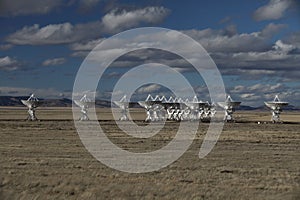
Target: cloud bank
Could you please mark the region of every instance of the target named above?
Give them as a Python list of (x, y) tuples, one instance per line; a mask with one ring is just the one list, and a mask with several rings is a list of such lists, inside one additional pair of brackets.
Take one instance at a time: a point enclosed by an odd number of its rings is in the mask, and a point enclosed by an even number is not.
[(270, 0), (268, 4), (259, 8), (253, 13), (253, 17), (256, 21), (271, 20), (276, 20), (281, 18), (284, 16), (285, 12), (292, 4), (292, 0)]
[(134, 10), (127, 11), (129, 10), (113, 10), (102, 17), (102, 19), (97, 21), (74, 25), (68, 22), (59, 24), (51, 24), (41, 27), (37, 24), (30, 26), (26, 26), (12, 34), (7, 37), (6, 41), (12, 44), (19, 45), (47, 45), (68, 44), (76, 42), (89, 41), (89, 40), (98, 38), (104, 34), (115, 33), (121, 31), (125, 29), (132, 28), (142, 24), (155, 24), (160, 22), (169, 14), (169, 10), (163, 7), (150, 7), (152, 6)]
[(4, 57), (1, 58), (0, 56), (0, 70), (11, 71), (17, 70), (21, 65), (21, 63), (15, 59), (12, 58), (8, 56)]

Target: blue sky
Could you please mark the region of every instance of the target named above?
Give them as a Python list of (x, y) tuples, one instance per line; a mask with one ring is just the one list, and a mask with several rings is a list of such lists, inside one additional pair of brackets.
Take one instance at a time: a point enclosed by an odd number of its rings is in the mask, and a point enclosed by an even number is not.
[[(70, 98), (76, 73), (85, 57), (94, 46), (102, 40), (127, 29), (148, 26), (157, 26), (181, 31), (199, 42), (209, 53), (214, 60), (223, 76), (226, 89), (234, 98), (242, 101), (249, 105), (271, 99), (276, 93), (285, 100), (299, 106), (300, 90), (299, 76), (300, 52), (300, 8), (296, 1), (290, 0), (230, 0), (226, 1), (208, 0), (203, 1), (199, 0), (182, 1), (170, 0), (141, 1), (71, 0), (51, 0), (39, 1), (29, 0), (17, 2), (2, 0), (0, 6), (0, 23), (1, 27), (0, 36), (0, 95), (28, 95), (33, 92), (43, 98), (55, 98), (66, 97)], [(98, 98), (108, 98), (112, 88), (110, 86), (116, 82), (122, 73), (126, 72), (134, 64), (141, 62), (135, 55), (130, 55), (119, 60), (118, 65), (108, 70), (107, 77), (103, 79), (106, 86), (103, 91), (99, 91)], [(174, 63), (174, 67), (179, 67), (195, 88), (200, 97), (206, 91), (200, 77), (181, 63)], [(150, 87), (149, 90), (140, 90), (155, 94), (163, 91), (162, 87)], [(152, 53), (153, 57), (149, 58), (158, 61), (158, 54)], [(166, 58), (174, 61), (175, 58), (166, 54)], [(132, 63), (126, 62), (129, 58)]]

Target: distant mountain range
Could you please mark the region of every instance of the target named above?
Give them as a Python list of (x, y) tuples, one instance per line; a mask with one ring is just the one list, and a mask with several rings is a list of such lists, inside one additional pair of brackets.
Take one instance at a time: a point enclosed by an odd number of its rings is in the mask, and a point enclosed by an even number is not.
[[(43, 101), (42, 107), (71, 107), (72, 105), (72, 100), (71, 100), (67, 98), (63, 98), (59, 99), (41, 99), (39, 100)], [(23, 99), (28, 99), (28, 96), (0, 96), (0, 106), (23, 106), (23, 105), (20, 100)], [(255, 110), (259, 111), (262, 110), (267, 110), (267, 108), (263, 105), (262, 105), (258, 107), (254, 107), (243, 105), (242, 105), (236, 110), (244, 110), (248, 111)], [(97, 108), (98, 107), (111, 107), (111, 102), (106, 100), (96, 100), (95, 104)], [(299, 107), (296, 107), (292, 105), (289, 105), (284, 108), (284, 110), (297, 111), (299, 111), (300, 109)], [(139, 107), (137, 103), (132, 107)]]
[[(266, 106), (262, 105), (258, 107), (254, 107), (243, 105), (242, 105), (236, 110), (247, 110), (245, 111), (250, 110), (248, 111), (255, 110), (259, 111), (264, 110), (268, 110), (268, 108)], [(300, 109), (300, 108), (292, 105), (287, 105), (289, 106), (284, 107), (284, 110), (295, 111), (299, 111)]]

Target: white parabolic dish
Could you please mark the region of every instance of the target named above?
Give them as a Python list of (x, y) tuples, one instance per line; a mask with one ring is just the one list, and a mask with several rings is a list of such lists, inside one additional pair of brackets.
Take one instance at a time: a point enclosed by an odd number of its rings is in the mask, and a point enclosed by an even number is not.
[(236, 102), (233, 101), (229, 102), (220, 102), (216, 103), (221, 107), (223, 108), (230, 107), (237, 107), (242, 103), (240, 102)]
[(288, 105), (290, 103), (281, 101), (280, 100), (278, 96), (279, 95), (276, 95), (273, 101), (268, 102), (264, 102), (266, 106), (273, 110), (280, 109), (283, 107)]
[(119, 107), (123, 109), (125, 109), (129, 107), (129, 102), (128, 102), (114, 101), (115, 104)]
[(29, 108), (35, 108), (39, 107), (42, 103), (43, 102), (37, 101), (25, 100), (21, 100), (22, 103)]
[(77, 106), (82, 107), (88, 107), (89, 108), (94, 106), (96, 104), (93, 102), (86, 102), (78, 100), (74, 100), (74, 102)]
[(283, 107), (288, 105), (288, 102), (264, 102), (266, 106), (274, 110), (275, 109), (281, 109)]

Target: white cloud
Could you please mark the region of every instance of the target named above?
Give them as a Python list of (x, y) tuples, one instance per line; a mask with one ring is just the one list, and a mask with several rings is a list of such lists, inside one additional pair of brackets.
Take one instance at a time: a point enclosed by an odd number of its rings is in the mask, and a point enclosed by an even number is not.
[[(229, 33), (225, 30), (215, 30), (211, 29), (199, 30), (188, 30), (183, 32), (189, 35), (204, 46), (214, 60), (223, 75), (237, 75), (239, 78), (256, 80), (269, 77), (280, 77), (285, 79), (296, 80), (296, 75), (299, 67), (300, 59), (300, 55), (297, 51), (297, 46), (281, 40), (272, 43), (272, 37), (286, 25), (270, 23), (261, 30), (250, 33)], [(115, 55), (119, 55), (128, 48), (138, 48), (146, 46), (149, 47), (157, 45), (157, 41), (164, 41), (158, 45), (167, 46), (171, 49), (182, 51), (191, 59), (195, 58), (193, 46), (189, 44), (184, 44), (174, 37), (171, 31), (165, 34), (160, 33), (142, 34), (137, 37), (133, 38), (128, 43), (128, 39), (114, 39), (101, 50), (92, 52), (89, 58), (96, 61), (103, 62)], [(130, 67), (139, 65), (145, 63), (162, 63), (180, 70), (180, 72), (184, 72), (193, 71), (189, 63), (177, 56), (171, 56), (167, 53), (162, 51), (154, 51), (149, 49), (146, 51), (138, 51), (130, 53), (125, 56), (118, 59), (110, 66), (115, 67)], [(72, 56), (86, 56), (90, 49), (97, 45), (97, 39), (93, 41), (71, 45), (71, 49), (76, 50)], [(126, 42), (127, 46), (124, 45)], [(292, 73), (287, 73), (289, 71)]]
[(114, 33), (128, 28), (136, 26), (141, 23), (148, 23), (153, 24), (161, 22), (168, 14), (169, 10), (163, 7), (145, 7), (145, 8), (128, 11), (125, 10), (119, 11), (116, 9), (107, 14), (102, 18), (102, 22), (104, 26), (104, 27), (107, 31), (108, 32)]
[(270, 45), (270, 49), (263, 51), (252, 51), (232, 53), (230, 52), (215, 53), (211, 54), (214, 60), (222, 71), (227, 75), (231, 74), (246, 78), (250, 78), (254, 79), (265, 75), (284, 78), (286, 80), (297, 80), (296, 74), (299, 75), (298, 71), (300, 60), (299, 47), (282, 41), (283, 40), (278, 40), (272, 45)]
[(267, 20), (274, 20), (282, 18), (285, 12), (292, 4), (292, 0), (270, 0), (268, 4), (261, 7), (256, 10), (253, 14), (253, 18), (258, 21)]
[[(226, 53), (255, 52), (265, 52), (273, 48), (270, 42), (270, 38), (274, 35), (280, 30), (286, 26), (282, 24), (276, 24), (270, 23), (264, 28), (260, 31), (249, 33), (243, 33), (239, 34), (231, 28), (226, 27), (225, 29), (217, 30), (210, 29), (198, 30), (187, 30), (182, 32), (188, 35), (197, 41), (210, 53), (218, 53), (222, 52)], [(174, 46), (174, 49), (183, 49), (182, 45), (186, 46), (186, 44), (182, 44), (179, 42), (174, 43), (175, 38), (171, 38), (173, 37), (171, 33), (168, 35), (162, 35), (153, 33), (153, 34), (145, 36), (142, 35), (132, 41), (131, 47), (137, 47), (145, 45), (145, 41), (148, 41), (147, 46), (155, 45), (156, 41), (162, 39), (163, 36), (167, 44)], [(70, 45), (71, 49), (79, 52), (72, 54), (75, 56), (84, 56), (88, 54), (79, 51), (89, 51), (105, 39), (101, 38), (100, 39), (92, 40), (82, 43), (77, 43)], [(125, 41), (119, 40), (114, 40), (114, 42), (109, 45), (107, 53), (112, 54), (115, 50), (118, 54), (118, 47)], [(146, 54), (148, 59), (152, 56), (157, 56), (161, 55), (150, 51), (142, 54), (138, 54), (134, 57), (139, 58), (143, 58)], [(168, 65), (171, 61), (173, 65), (175, 61), (180, 65), (183, 64), (180, 59), (176, 60), (168, 60)], [(190, 53), (193, 53), (193, 49), (188, 47), (184, 49), (190, 49)], [(165, 54), (160, 60), (167, 60)], [(152, 43), (149, 42), (151, 39)]]
[(248, 86), (244, 86), (240, 85), (236, 86), (232, 89), (229, 91), (232, 93), (236, 93), (243, 94), (246, 96), (249, 94), (255, 93), (258, 95), (260, 95), (260, 93), (264, 93), (264, 94), (277, 92), (283, 89), (289, 90), (288, 89), (288, 87), (287, 87), (281, 83), (271, 84), (266, 84), (259, 83), (252, 85)]
[(70, 49), (76, 51), (89, 51), (91, 50), (104, 40), (106, 38), (99, 38), (101, 39), (90, 40), (92, 41), (77, 43), (73, 43), (75, 44), (70, 45)]
[(247, 88), (247, 89), (251, 91), (256, 90), (261, 90), (265, 88), (266, 87), (262, 84), (257, 84), (253, 85)]
[(8, 56), (0, 58), (0, 70), (11, 71), (17, 70), (20, 66), (21, 65), (20, 62), (14, 59), (9, 57), (10, 56)]
[(18, 16), (22, 15), (39, 14), (45, 14), (63, 5), (64, 1), (62, 0), (45, 0), (39, 1), (35, 0), (17, 1), (5, 0), (1, 0), (0, 12), (0, 16)]
[(146, 94), (151, 93), (152, 93), (157, 91), (161, 89), (161, 86), (157, 84), (152, 84), (144, 86), (143, 86), (138, 89), (137, 92), (137, 93), (141, 94), (148, 93)]
[(168, 10), (163, 7), (146, 7), (146, 8), (129, 11), (123, 10), (119, 13), (114, 10), (104, 16), (102, 20), (81, 24), (77, 24), (73, 25), (69, 22), (58, 24), (51, 24), (41, 27), (37, 24), (30, 26), (26, 26), (12, 34), (7, 37), (6, 40), (7, 42), (18, 45), (36, 45), (59, 44), (67, 44), (86, 41), (90, 41), (100, 37), (102, 34), (113, 33), (137, 26), (143, 23), (149, 24), (158, 23), (166, 17)]
[(232, 56), (234, 59), (246, 62), (253, 61), (251, 62), (268, 61), (277, 61), (286, 59), (290, 57), (289, 55), (283, 54), (279, 52), (275, 51), (269, 51), (265, 52), (250, 52), (234, 53)]
[(270, 23), (260, 31), (249, 33), (242, 33), (238, 34), (233, 28), (228, 27), (224, 29), (220, 30), (207, 29), (201, 30), (188, 30), (183, 32), (199, 42), (207, 51), (212, 52), (238, 52), (261, 51), (265, 51), (269, 46), (269, 41), (272, 36), (286, 26), (283, 24), (278, 24)]
[[(263, 60), (283, 60), (291, 57), (283, 49), (287, 50), (288, 46), (279, 41), (278, 41), (273, 48), (270, 40), (273, 35), (286, 25), (270, 23), (261, 31), (250, 33), (230, 34), (225, 30), (214, 30), (210, 29), (200, 30), (193, 30), (183, 31), (187, 34), (203, 45), (206, 50), (209, 51), (216, 60), (226, 64), (228, 61), (228, 66), (235, 63), (232, 67), (237, 64), (241, 64), (238, 67), (249, 66), (249, 61), (253, 62)], [(144, 46), (146, 41), (148, 47), (155, 46), (158, 41), (164, 41), (165, 45), (175, 50), (185, 51), (185, 55), (189, 55), (192, 60), (194, 54), (192, 45), (188, 44), (183, 44), (175, 38), (173, 38), (172, 33), (168, 31), (168, 34), (154, 34), (141, 35), (131, 40), (129, 48), (138, 48)], [(127, 67), (131, 65), (133, 66), (139, 63), (140, 61), (145, 62), (161, 62), (174, 67), (184, 67), (188, 65), (184, 60), (173, 56), (167, 55), (163, 52), (154, 52), (150, 50), (146, 52), (137, 52), (132, 54), (124, 60), (118, 60), (114, 65)], [(93, 52), (94, 56), (96, 60), (104, 60), (107, 58), (124, 51), (124, 49), (120, 49), (123, 44), (128, 42), (121, 39), (116, 39), (108, 45), (107, 50), (101, 50), (101, 53)], [(71, 49), (80, 51), (73, 55), (85, 55), (82, 51), (92, 49), (98, 42), (98, 40), (94, 40), (87, 43), (81, 44), (75, 44), (71, 46)]]
[(65, 63), (66, 61), (66, 59), (64, 58), (52, 58), (54, 59), (49, 59), (45, 60), (42, 64), (44, 66), (50, 66), (61, 65)]
[(74, 37), (74, 26), (69, 23), (65, 23), (61, 24), (51, 24), (44, 27), (40, 28), (38, 24), (32, 25), (34, 26), (26, 26), (12, 34), (7, 37), (7, 42), (18, 45), (27, 45), (25, 44), (34, 45), (55, 44), (61, 44), (68, 43), (72, 42), (76, 40), (76, 37)]
[(245, 88), (245, 86), (241, 85), (236, 85), (238, 86), (234, 86), (234, 88), (230, 91), (233, 92), (234, 92), (234, 93), (243, 91)]
[(229, 90), (232, 95), (237, 96), (237, 99), (241, 100), (243, 105), (258, 106), (262, 106), (264, 101), (268, 101), (273, 100), (274, 96), (278, 94), (281, 99), (282, 100), (286, 101), (290, 101), (291, 104), (298, 105), (298, 100), (300, 96), (300, 92), (296, 91), (293, 87), (290, 87), (281, 83), (268, 84), (258, 83), (256, 84), (247, 86), (243, 85), (238, 85)]
[(86, 57), (88, 55), (89, 51), (76, 51), (72, 53), (71, 56), (74, 57)]
[(249, 100), (258, 100), (259, 99), (259, 95), (258, 97), (255, 93), (246, 93), (239, 96), (241, 97), (241, 98)]
[(297, 47), (294, 46), (290, 44), (286, 44), (284, 43), (280, 40), (278, 40), (273, 47), (275, 50), (280, 51), (287, 53), (292, 51), (293, 50), (297, 48)]
[(271, 91), (282, 88), (284, 86), (280, 83), (275, 84), (277, 85), (272, 85), (270, 88)]
[(275, 42), (275, 43), (272, 50), (267, 51), (263, 52), (246, 52), (236, 53), (232, 54), (232, 57), (238, 60), (246, 62), (250, 61), (259, 63), (261, 61), (277, 61), (291, 59), (293, 58), (300, 59), (300, 55), (293, 55), (289, 54), (289, 52), (297, 48), (292, 45), (283, 43), (281, 40), (279, 40)]
[(263, 37), (268, 39), (277, 33), (282, 29), (288, 26), (284, 24), (280, 24), (270, 23), (264, 27), (261, 32), (260, 32)]

